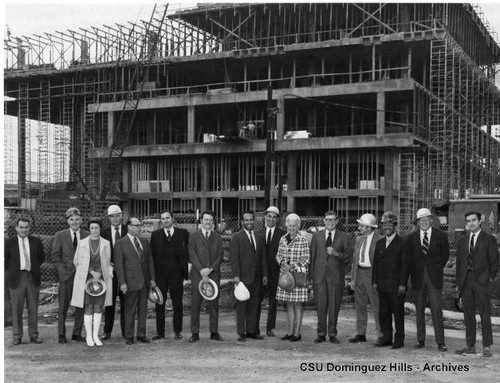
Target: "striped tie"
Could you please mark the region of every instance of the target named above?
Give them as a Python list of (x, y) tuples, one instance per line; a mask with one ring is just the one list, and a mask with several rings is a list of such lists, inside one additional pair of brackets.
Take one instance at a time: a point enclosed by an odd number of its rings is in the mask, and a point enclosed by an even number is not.
[(427, 232), (425, 230), (422, 245), (422, 251), (426, 256), (428, 253), (429, 244)]

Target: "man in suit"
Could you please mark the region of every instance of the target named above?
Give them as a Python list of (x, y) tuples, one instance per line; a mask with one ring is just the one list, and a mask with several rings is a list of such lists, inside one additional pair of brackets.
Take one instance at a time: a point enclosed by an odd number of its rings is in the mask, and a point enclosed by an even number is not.
[[(121, 208), (117, 205), (110, 205), (107, 211), (110, 227), (106, 228), (102, 233), (101, 236), (110, 242), (111, 246), (111, 263), (114, 268), (114, 249), (116, 242), (127, 234), (127, 227), (122, 223), (123, 215)], [(122, 337), (124, 337), (125, 332), (124, 321), (124, 315), (125, 311), (124, 306), (124, 298), (123, 294), (118, 287), (116, 273), (113, 272), (113, 289), (112, 306), (105, 306), (105, 312), (104, 335), (101, 339), (106, 340), (110, 339), (114, 323), (115, 316), (116, 298), (119, 297), (120, 305), (120, 324)]]
[[(379, 299), (379, 317), (382, 336), (375, 344), (376, 347), (391, 346), (392, 349), (398, 349), (404, 346), (404, 302), (410, 266), (406, 242), (396, 233), (397, 217), (392, 211), (384, 212), (381, 220), (382, 224), (382, 228), (385, 238), (383, 238), (376, 243), (372, 274), (372, 281), (373, 289), (378, 293)], [(392, 337), (393, 333), (392, 320), (394, 315), (395, 334), (393, 343)]]
[(415, 347), (420, 348), (425, 346), (426, 325), (425, 320), (425, 309), (428, 300), (430, 306), (435, 334), (435, 338), (439, 351), (448, 351), (445, 343), (442, 307), (443, 269), (448, 261), (449, 257), (449, 244), (446, 234), (436, 228), (432, 227), (432, 214), (428, 209), (422, 208), (417, 211), (417, 224), (419, 228), (407, 236), (406, 240), (408, 247), (410, 262), (410, 270), (412, 286), (415, 296), (417, 331), (417, 341)]
[[(189, 258), (192, 264), (191, 275), (192, 302), (191, 303), (191, 329), (192, 335), (189, 340), (191, 343), (199, 341), (200, 313), (202, 297), (198, 289), (198, 285), (202, 279), (206, 280), (211, 279), (215, 282), (220, 290), (220, 266), (223, 259), (223, 248), (221, 236), (214, 231), (214, 213), (209, 211), (204, 211), (201, 215), (201, 229), (190, 234), (188, 245)], [(210, 326), (211, 340), (222, 341), (223, 339), (218, 331), (219, 295), (214, 299), (209, 301)]]
[(246, 301), (236, 301), (237, 315), (237, 323), (238, 341), (245, 342), (247, 338), (262, 340), (263, 336), (257, 333), (258, 323), (256, 322), (260, 297), (260, 292), (263, 283), (267, 283), (267, 263), (264, 254), (265, 249), (263, 237), (254, 233), (254, 212), (245, 212), (242, 216), (242, 222), (243, 229), (232, 238), (230, 245), (230, 256), (234, 282), (236, 286), (240, 283), (244, 283), (250, 294), (250, 299)]
[[(67, 343), (65, 322), (72, 295), (74, 279), (76, 270), (73, 262), (75, 251), (80, 240), (85, 238), (91, 234), (80, 228), (81, 224), (81, 215), (79, 209), (75, 207), (70, 207), (66, 213), (66, 217), (69, 228), (58, 232), (55, 235), (52, 250), (52, 262), (57, 265), (59, 281), (58, 296), (59, 303), (58, 316), (58, 323), (59, 343), (63, 344)], [(87, 341), (81, 335), (83, 324), (83, 308), (75, 308), (75, 322), (71, 340), (82, 341)]]
[(462, 298), (464, 317), (466, 328), (466, 347), (456, 351), (457, 354), (475, 354), (476, 330), (476, 306), (478, 307), (481, 320), (483, 351), (483, 357), (492, 357), (491, 346), (493, 342), (491, 322), (490, 290), (490, 284), (496, 276), (499, 269), (499, 256), (495, 239), (493, 236), (481, 230), (481, 214), (477, 212), (467, 212), (465, 217), (468, 234), (460, 238), (457, 244), (456, 263), (456, 282), (459, 293)]
[(166, 211), (161, 214), (161, 220), (162, 228), (152, 233), (150, 244), (152, 256), (154, 262), (156, 278), (158, 285), (165, 300), (162, 305), (156, 304), (156, 324), (157, 334), (151, 339), (155, 340), (165, 338), (165, 302), (169, 290), (173, 308), (173, 326), (174, 336), (176, 340), (182, 339), (183, 315), (183, 281), (188, 279), (188, 254), (187, 250), (189, 234), (187, 230), (176, 227), (174, 229), (174, 219), (171, 211)]
[(373, 289), (372, 284), (372, 269), (376, 243), (384, 237), (377, 233), (378, 224), (375, 216), (371, 214), (364, 214), (357, 220), (360, 234), (355, 242), (351, 272), (351, 287), (354, 291), (355, 298), (356, 320), (356, 329), (357, 333), (353, 338), (349, 339), (350, 343), (366, 342), (366, 335), (368, 314), (367, 311), (368, 302), (371, 304), (378, 338), (382, 336), (380, 329), (379, 314), (379, 303), (378, 296)]
[(136, 311), (138, 319), (137, 332), (137, 341), (144, 343), (150, 343), (150, 341), (146, 336), (147, 302), (150, 287), (156, 287), (155, 276), (155, 272), (148, 241), (139, 237), (142, 225), (138, 218), (132, 217), (126, 223), (128, 234), (116, 242), (114, 250), (115, 262), (115, 269), (120, 289), (124, 295), (125, 313), (125, 336), (127, 345), (133, 344), (135, 315)]
[(267, 280), (262, 289), (259, 301), (256, 323), (258, 328), (260, 321), (260, 317), (263, 297), (267, 294), (268, 300), (268, 312), (266, 324), (266, 335), (270, 337), (275, 337), (274, 330), (276, 326), (277, 303), (276, 296), (280, 271), (280, 267), (276, 260), (280, 238), (287, 233), (277, 226), (279, 218), (279, 210), (274, 206), (270, 206), (265, 213), (265, 227), (257, 233), (265, 238), (265, 249), (264, 256), (266, 261), (267, 273)]
[(12, 311), (13, 329), (13, 345), (20, 345), (23, 334), (23, 324), (22, 320), (24, 305), (26, 300), (28, 313), (28, 330), (31, 343), (39, 344), (43, 341), (39, 338), (38, 325), (38, 306), (40, 282), (40, 265), (45, 261), (45, 256), (40, 239), (30, 236), (29, 237), (30, 223), (26, 217), (18, 217), (15, 228), (17, 235), (10, 238), (5, 241), (4, 250), (4, 266), (5, 276), (10, 295)]
[(337, 323), (345, 282), (345, 274), (344, 265), (347, 260), (351, 256), (350, 251), (351, 247), (349, 238), (347, 234), (337, 229), (339, 218), (336, 212), (328, 211), (324, 216), (325, 230), (321, 230), (313, 233), (311, 244), (311, 266), (309, 272), (313, 284), (317, 315), (317, 337), (314, 343), (321, 343), (326, 341), (326, 335), (329, 335), (330, 342), (338, 344), (337, 331)]

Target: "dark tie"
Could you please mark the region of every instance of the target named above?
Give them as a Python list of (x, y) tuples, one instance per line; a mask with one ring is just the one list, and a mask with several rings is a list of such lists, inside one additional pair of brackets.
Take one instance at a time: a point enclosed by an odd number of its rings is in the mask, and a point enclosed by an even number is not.
[(367, 240), (367, 238), (365, 235), (361, 249), (361, 258), (360, 263), (363, 264), (365, 263), (365, 256)]
[(272, 238), (272, 229), (269, 229), (269, 231), (267, 237), (267, 244), (269, 244), (271, 242)]
[(429, 244), (427, 232), (425, 230), (422, 245), (422, 251), (426, 256), (428, 253)]
[(167, 230), (167, 241), (170, 242), (171, 238), (171, 234), (170, 230)]
[(250, 232), (249, 235), (250, 235), (250, 239), (252, 246), (254, 250), (256, 249), (255, 244), (253, 237), (253, 232)]
[(467, 262), (467, 270), (471, 271), (474, 269), (473, 264), (473, 259), (472, 255), (474, 251), (474, 240), (475, 234), (472, 234), (471, 237), (469, 249), (469, 252)]
[(332, 245), (332, 233), (330, 232), (328, 232), (328, 234), (326, 242), (326, 247), (331, 247)]
[(120, 238), (120, 236), (119, 227), (116, 227), (115, 229), (114, 242), (113, 248), (114, 246)]
[(30, 263), (30, 259), (27, 252), (25, 244), (25, 238), (23, 238), (22, 241), (23, 255), (24, 253), (25, 263), (26, 264), (25, 267), (26, 271), (30, 271), (31, 268)]
[(210, 232), (206, 231), (206, 238), (208, 241), (209, 237), (209, 233)]
[(137, 238), (136, 236), (134, 239), (134, 243), (138, 254), (140, 259), (142, 260), (143, 255), (143, 251)]
[(73, 244), (74, 250), (76, 250), (78, 244), (77, 235), (75, 231), (74, 233)]

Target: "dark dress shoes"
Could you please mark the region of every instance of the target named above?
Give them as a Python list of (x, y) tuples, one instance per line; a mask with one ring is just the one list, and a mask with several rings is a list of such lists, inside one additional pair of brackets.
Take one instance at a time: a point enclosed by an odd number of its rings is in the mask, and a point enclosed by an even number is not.
[(258, 340), (262, 340), (265, 338), (262, 335), (254, 333), (248, 333), (246, 334), (246, 338), (248, 338)]
[(443, 343), (439, 344), (438, 345), (438, 350), (442, 352), (446, 352), (447, 350), (447, 348), (445, 344)]
[(183, 339), (183, 337), (181, 333), (179, 332), (180, 333), (175, 333), (174, 338), (175, 340), (179, 340)]
[(404, 344), (402, 343), (397, 343), (393, 344), (390, 348), (392, 349), (396, 349), (403, 348), (404, 346)]
[(382, 347), (391, 346), (392, 344), (392, 342), (390, 341), (385, 341), (379, 338), (375, 344), (373, 345), (376, 347)]
[(191, 337), (189, 338), (189, 342), (192, 343), (199, 341), (199, 334), (197, 333), (193, 333)]
[(44, 342), (38, 337), (33, 337), (35, 338), (31, 338), (30, 341), (31, 343), (40, 344)]
[(111, 334), (109, 333), (105, 333), (101, 338), (101, 340), (109, 340), (111, 338)]
[(287, 335), (282, 336), (281, 339), (282, 340), (288, 340), (294, 335), (290, 335), (286, 334)]
[(356, 336), (350, 339), (349, 340), (350, 343), (353, 343), (366, 342), (366, 336), (364, 335), (357, 334)]
[(296, 342), (301, 340), (302, 338), (300, 333), (298, 336), (293, 335), (288, 339), (292, 342)]
[(268, 330), (267, 332), (266, 330), (266, 335), (269, 337), (275, 337), (275, 334), (273, 330)]
[(12, 343), (12, 345), (20, 345), (22, 343), (21, 340), (22, 339), (14, 339)]
[(314, 343), (321, 343), (326, 341), (326, 337), (322, 336), (318, 336), (314, 341)]
[(423, 341), (417, 341), (415, 345), (415, 348), (419, 349), (425, 347), (425, 342)]
[(132, 345), (134, 342), (132, 338), (126, 338), (126, 344), (128, 345)]
[(66, 344), (67, 342), (67, 340), (65, 336), (64, 335), (60, 335), (59, 338), (58, 342), (61, 344)]
[(213, 340), (219, 341), (223, 341), (223, 339), (221, 335), (217, 332), (213, 333), (211, 333), (210, 339)]
[(455, 354), (464, 355), (471, 354), (475, 354), (476, 352), (475, 347), (464, 347), (464, 348), (456, 350), (455, 353)]
[(246, 342), (246, 336), (243, 334), (238, 334), (237, 340), (240, 342)]
[(337, 344), (341, 343), (340, 342), (337, 338), (336, 336), (331, 336), (333, 337), (329, 337), (331, 338), (329, 339), (331, 343)]
[(153, 342), (154, 341), (161, 339), (164, 339), (165, 337), (165, 335), (164, 335), (156, 334), (158, 335), (154, 335), (152, 338)]
[(85, 342), (86, 340), (85, 338), (80, 335), (72, 335), (72, 341), (76, 341)]
[(150, 339), (148, 339), (148, 338), (144, 336), (145, 337), (137, 337), (137, 341), (143, 343), (150, 343)]

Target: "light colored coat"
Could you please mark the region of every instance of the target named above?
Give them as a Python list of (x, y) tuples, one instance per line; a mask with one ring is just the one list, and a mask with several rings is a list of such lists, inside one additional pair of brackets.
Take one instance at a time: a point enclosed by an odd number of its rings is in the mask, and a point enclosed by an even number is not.
[[(84, 288), (89, 271), (90, 255), (90, 237), (86, 237), (80, 241), (76, 250), (73, 262), (76, 268), (71, 305), (75, 307), (83, 308), (84, 304), (84, 298), (85, 292)], [(111, 249), (109, 241), (108, 241), (101, 237), (100, 240), (100, 256), (102, 275), (103, 280), (106, 284), (105, 301), (104, 306), (112, 306), (112, 271), (110, 261), (111, 263)]]

